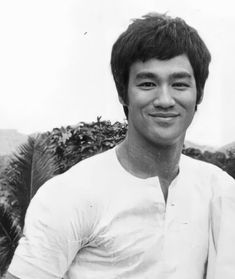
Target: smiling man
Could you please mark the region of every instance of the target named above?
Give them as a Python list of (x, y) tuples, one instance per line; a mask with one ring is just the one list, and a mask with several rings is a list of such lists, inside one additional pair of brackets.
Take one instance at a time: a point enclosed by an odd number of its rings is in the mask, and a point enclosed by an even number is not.
[(235, 227), (232, 223), (235, 213), (235, 190), (234, 179), (215, 166), (189, 158), (181, 154), (186, 132), (193, 119), (197, 106), (202, 100), (210, 59), (210, 53), (195, 29), (189, 26), (181, 19), (158, 14), (150, 14), (140, 19), (136, 19), (117, 40), (112, 48), (111, 66), (119, 97), (128, 120), (128, 131), (125, 140), (113, 149), (83, 161), (65, 173), (50, 180), (41, 188), (33, 199), (28, 209), (25, 222), (24, 234), (20, 241), (6, 278), (37, 279), (69, 278), (132, 279), (235, 279), (235, 263), (232, 246), (235, 242)]
[[(134, 62), (130, 67), (128, 87), (128, 132), (126, 140), (117, 148), (120, 160), (123, 166), (129, 171), (133, 170), (133, 174), (143, 178), (154, 176), (158, 176), (160, 180), (163, 193), (166, 201), (169, 186), (171, 182), (178, 173), (178, 165), (185, 137), (185, 133), (193, 118), (195, 111), (197, 95), (196, 83), (192, 67), (186, 55), (182, 54), (166, 60), (160, 60), (156, 58), (152, 58), (144, 62), (140, 61)], [(121, 97), (121, 101), (125, 107), (126, 104)], [(166, 156), (169, 152), (169, 162)], [(139, 163), (134, 162), (138, 159)], [(156, 163), (159, 165), (157, 168)]]

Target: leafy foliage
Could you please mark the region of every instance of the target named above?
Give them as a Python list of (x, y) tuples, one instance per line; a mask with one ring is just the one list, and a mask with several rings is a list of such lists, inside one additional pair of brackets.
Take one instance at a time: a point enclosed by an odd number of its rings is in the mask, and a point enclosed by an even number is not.
[(7, 165), (8, 165), (9, 161), (9, 155), (4, 155), (0, 156), (0, 176), (1, 174), (4, 170)]
[(21, 146), (18, 153), (14, 154), (10, 160), (8, 167), (4, 171), (0, 179), (0, 274), (3, 274), (10, 262), (22, 231), (26, 210), (31, 199), (42, 184), (49, 179), (54, 176), (58, 169), (58, 167), (51, 153), (47, 149), (44, 142), (39, 135), (35, 138), (30, 137), (27, 143)]
[(1, 201), (0, 208), (0, 260), (0, 278), (5, 274), (6, 268), (10, 263), (10, 261), (12, 258), (19, 239), (21, 235), (21, 231), (20, 220), (19, 221), (20, 215), (13, 212), (12, 211), (9, 205), (6, 200), (5, 202)]
[(88, 123), (81, 122), (75, 127), (69, 126), (65, 128), (63, 127), (60, 129), (56, 128), (50, 133), (48, 132), (42, 136), (45, 137), (47, 149), (53, 154), (60, 167), (58, 173), (62, 173), (69, 169), (72, 166), (80, 161), (96, 154), (107, 150), (113, 147), (124, 139), (127, 129), (127, 124), (123, 123), (117, 122), (113, 124), (109, 121), (101, 121), (99, 117), (98, 117), (96, 122)]

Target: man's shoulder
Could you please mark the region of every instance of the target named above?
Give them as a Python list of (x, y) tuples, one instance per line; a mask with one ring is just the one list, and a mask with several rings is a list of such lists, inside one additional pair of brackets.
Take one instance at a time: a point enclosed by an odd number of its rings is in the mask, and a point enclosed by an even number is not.
[(181, 165), (184, 170), (184, 174), (185, 172), (188, 177), (190, 177), (190, 180), (195, 182), (196, 183), (200, 183), (203, 188), (206, 188), (206, 185), (210, 187), (212, 191), (218, 194), (218, 195), (225, 194), (231, 191), (234, 192), (235, 186), (235, 180), (226, 172), (217, 166), (211, 163), (192, 158), (188, 156), (184, 155), (182, 155), (181, 160)]
[(212, 173), (220, 173), (224, 172), (222, 169), (215, 165), (209, 162), (204, 161), (190, 157), (186, 155), (182, 154), (181, 157), (181, 165), (185, 168), (187, 168), (190, 172), (190, 170), (193, 172), (199, 172), (203, 173), (206, 172), (207, 174)]
[(211, 163), (196, 159), (190, 157), (185, 155), (182, 155), (181, 160), (181, 166), (185, 173), (193, 179), (203, 181), (201, 180), (208, 181), (214, 181), (218, 180), (219, 181), (223, 180), (226, 184), (227, 181), (231, 183), (231, 182), (234, 183), (234, 179), (227, 173), (219, 167)]
[(107, 174), (109, 170), (116, 167), (116, 153), (114, 148), (97, 154), (85, 159), (81, 161), (75, 165), (65, 173), (65, 176), (70, 177), (88, 177), (86, 178), (91, 177)]
[(105, 197), (107, 193), (107, 184), (103, 183), (105, 180), (105, 175), (106, 171), (103, 171), (104, 175), (100, 175), (101, 169), (104, 169), (108, 165), (114, 154), (111, 153), (115, 152), (111, 150), (100, 154), (95, 155), (92, 157), (80, 162), (76, 165), (64, 173), (56, 176), (49, 180), (43, 185), (40, 188), (31, 201), (31, 211), (36, 210), (50, 211), (57, 214), (62, 214), (61, 216), (71, 215), (72, 211), (82, 208), (83, 212), (87, 208), (89, 208), (89, 204), (92, 203), (94, 208), (97, 208), (105, 202)]
[(97, 163), (102, 164), (109, 165), (112, 161), (116, 159), (116, 153), (115, 148), (114, 148), (107, 150), (103, 152), (98, 153), (92, 156), (81, 161), (73, 167), (77, 167), (78, 169), (81, 167), (88, 167), (94, 165), (98, 166), (97, 165)]
[(113, 167), (115, 160), (115, 151), (116, 150), (113, 149), (100, 153), (88, 158), (81, 161), (62, 174), (57, 175), (48, 181), (41, 187), (40, 191), (53, 192), (62, 193), (70, 191), (72, 193), (85, 191), (89, 191), (89, 188), (92, 187), (97, 188), (98, 184), (94, 185), (94, 182), (104, 179), (110, 173), (109, 170)]

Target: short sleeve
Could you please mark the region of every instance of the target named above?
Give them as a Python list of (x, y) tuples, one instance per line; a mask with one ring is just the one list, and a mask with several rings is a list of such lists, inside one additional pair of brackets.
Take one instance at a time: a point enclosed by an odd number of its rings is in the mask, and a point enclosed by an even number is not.
[(234, 254), (235, 248), (235, 222), (234, 224), (235, 216), (235, 180), (229, 176), (224, 173), (220, 176), (219, 181), (220, 185), (218, 185), (216, 192), (213, 199), (211, 203), (211, 220), (210, 243), (208, 263), (208, 270), (207, 279), (219, 279), (223, 278), (230, 279), (235, 279), (235, 258)]
[(79, 217), (73, 207), (74, 202), (70, 200), (72, 196), (68, 194), (68, 191), (62, 190), (58, 186), (58, 190), (49, 184), (42, 187), (32, 200), (28, 208), (25, 220), (25, 225), (22, 238), (20, 240), (14, 256), (8, 271), (12, 274), (20, 278), (29, 279), (47, 279), (62, 278), (67, 271), (71, 263), (81, 247), (83, 238), (81, 230), (82, 226), (81, 222), (78, 222)]

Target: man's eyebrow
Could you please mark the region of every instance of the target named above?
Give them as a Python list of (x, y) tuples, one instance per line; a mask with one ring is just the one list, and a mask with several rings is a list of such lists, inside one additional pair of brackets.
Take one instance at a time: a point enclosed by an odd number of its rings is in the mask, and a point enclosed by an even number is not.
[(175, 72), (171, 74), (170, 73), (170, 78), (173, 79), (181, 79), (186, 78), (190, 79), (192, 78), (192, 74), (191, 74), (187, 72), (183, 71), (184, 72)]
[(150, 78), (151, 79), (156, 78), (156, 75), (154, 73), (150, 72), (141, 72), (136, 74), (136, 79), (146, 79)]
[[(174, 72), (169, 75), (170, 79), (180, 79), (185, 78), (192, 79), (192, 74), (189, 73), (185, 71), (181, 71), (183, 72)], [(158, 78), (160, 77), (152, 72), (145, 71), (147, 72), (140, 72), (136, 74), (136, 79), (149, 79), (147, 78), (151, 79)]]

